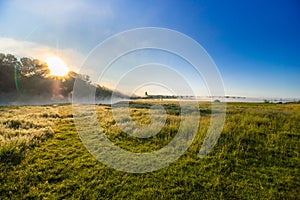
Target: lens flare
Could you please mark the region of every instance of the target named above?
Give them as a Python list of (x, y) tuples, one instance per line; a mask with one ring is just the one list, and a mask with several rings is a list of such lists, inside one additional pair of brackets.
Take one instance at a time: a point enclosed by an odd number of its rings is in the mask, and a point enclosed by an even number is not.
[(54, 57), (49, 57), (46, 61), (47, 64), (50, 71), (50, 75), (57, 76), (64, 76), (68, 74), (69, 70), (69, 69), (64, 61), (58, 57)]

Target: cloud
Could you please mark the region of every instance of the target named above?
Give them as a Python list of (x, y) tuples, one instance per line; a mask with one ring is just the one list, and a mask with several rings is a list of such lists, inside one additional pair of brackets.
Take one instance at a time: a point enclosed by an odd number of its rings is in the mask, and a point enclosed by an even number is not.
[(66, 62), (69, 68), (74, 71), (78, 71), (81, 64), (84, 58), (84, 56), (80, 53), (72, 49), (67, 48), (63, 49), (59, 49), (36, 43), (28, 41), (24, 41), (16, 40), (12, 38), (8, 38), (0, 37), (0, 49), (1, 53), (8, 53), (21, 57), (27, 57), (41, 59), (39, 60), (45, 61), (48, 57), (53, 56), (57, 56), (59, 57)]
[(123, 24), (118, 20), (116, 19), (114, 7), (115, 2), (109, 1), (93, 1), (89, 0), (85, 1), (79, 0), (67, 0), (63, 1), (55, 0), (45, 0), (41, 1), (37, 0), (30, 0), (26, 1), (18, 0), (13, 0), (3, 3), (6, 9), (2, 9), (2, 6), (0, 2), (0, 28), (0, 37), (4, 37), (13, 38), (19, 40), (25, 40), (58, 48), (57, 46), (76, 49), (82, 53), (87, 53), (97, 44), (117, 31), (116, 25)]

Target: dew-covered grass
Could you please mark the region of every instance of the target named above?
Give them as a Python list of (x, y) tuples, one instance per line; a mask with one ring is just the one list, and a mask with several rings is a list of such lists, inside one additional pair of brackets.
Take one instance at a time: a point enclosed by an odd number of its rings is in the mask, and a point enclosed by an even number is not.
[[(197, 156), (210, 122), (211, 112), (209, 103), (200, 103), (200, 122), (190, 119), (192, 123), (201, 123), (198, 132), (189, 149), (175, 162), (164, 168), (153, 172), (136, 174), (119, 171), (108, 167), (97, 160), (90, 154), (81, 141), (76, 129), (71, 105), (51, 106), (22, 106), (0, 107), (1, 116), (0, 121), (0, 199), (72, 199), (180, 199), (299, 199), (300, 177), (300, 160), (299, 156), (300, 148), (300, 104), (240, 103), (228, 103), (227, 108), (225, 125), (217, 144), (209, 154), (202, 159)], [(149, 107), (154, 104), (162, 104), (166, 111), (166, 120), (160, 132), (149, 138), (137, 138), (126, 134), (118, 125), (113, 117), (110, 106), (104, 105), (96, 105), (96, 114), (98, 118), (98, 125), (102, 127), (107, 137), (116, 145), (126, 150), (141, 153), (151, 152), (159, 149), (168, 144), (175, 136), (179, 126), (181, 110), (175, 102), (132, 102), (130, 110), (130, 117), (139, 125), (143, 127), (152, 123), (149, 113)], [(120, 116), (120, 121), (125, 127), (128, 122), (128, 116)], [(151, 114), (159, 119), (161, 113), (155, 111)], [(132, 127), (128, 127), (128, 131), (135, 131)]]

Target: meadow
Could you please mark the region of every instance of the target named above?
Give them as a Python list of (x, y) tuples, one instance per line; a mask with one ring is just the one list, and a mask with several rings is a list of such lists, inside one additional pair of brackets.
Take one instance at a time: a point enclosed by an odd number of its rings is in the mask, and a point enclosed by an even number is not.
[[(197, 156), (209, 125), (212, 114), (210, 103), (199, 103), (201, 117), (199, 122), (191, 120), (191, 123), (200, 123), (197, 134), (188, 150), (178, 159), (168, 166), (156, 171), (145, 173), (131, 173), (115, 170), (103, 164), (92, 156), (82, 143), (75, 127), (72, 109), (72, 105), (20, 106), (0, 106), (0, 199), (7, 199), (118, 199), (124, 198), (131, 199), (298, 199), (300, 194), (300, 139), (300, 104), (294, 103), (277, 104), (273, 103), (227, 103), (226, 118), (223, 130), (217, 144), (209, 154), (202, 159)], [(126, 150), (139, 153), (155, 151), (167, 145), (174, 137), (178, 131), (181, 113), (179, 105), (175, 102), (133, 101), (130, 105), (130, 115), (135, 122), (141, 125), (150, 124), (149, 107), (155, 104), (160, 104), (165, 108), (167, 115), (164, 125), (158, 134), (149, 138), (138, 138), (128, 135), (120, 129), (112, 115), (111, 107), (107, 105), (96, 105), (99, 126), (103, 128), (106, 135), (113, 143)], [(120, 122), (126, 124), (126, 116), (120, 116)], [(152, 114), (160, 119), (159, 112)], [(140, 130), (128, 130), (138, 134)]]

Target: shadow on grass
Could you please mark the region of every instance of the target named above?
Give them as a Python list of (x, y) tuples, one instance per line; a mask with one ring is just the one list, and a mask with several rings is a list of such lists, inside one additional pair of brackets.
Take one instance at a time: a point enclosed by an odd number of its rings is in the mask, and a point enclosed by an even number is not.
[(1, 163), (8, 166), (20, 164), (22, 160), (25, 156), (26, 148), (26, 143), (12, 142), (1, 147), (0, 152), (0, 163)]

